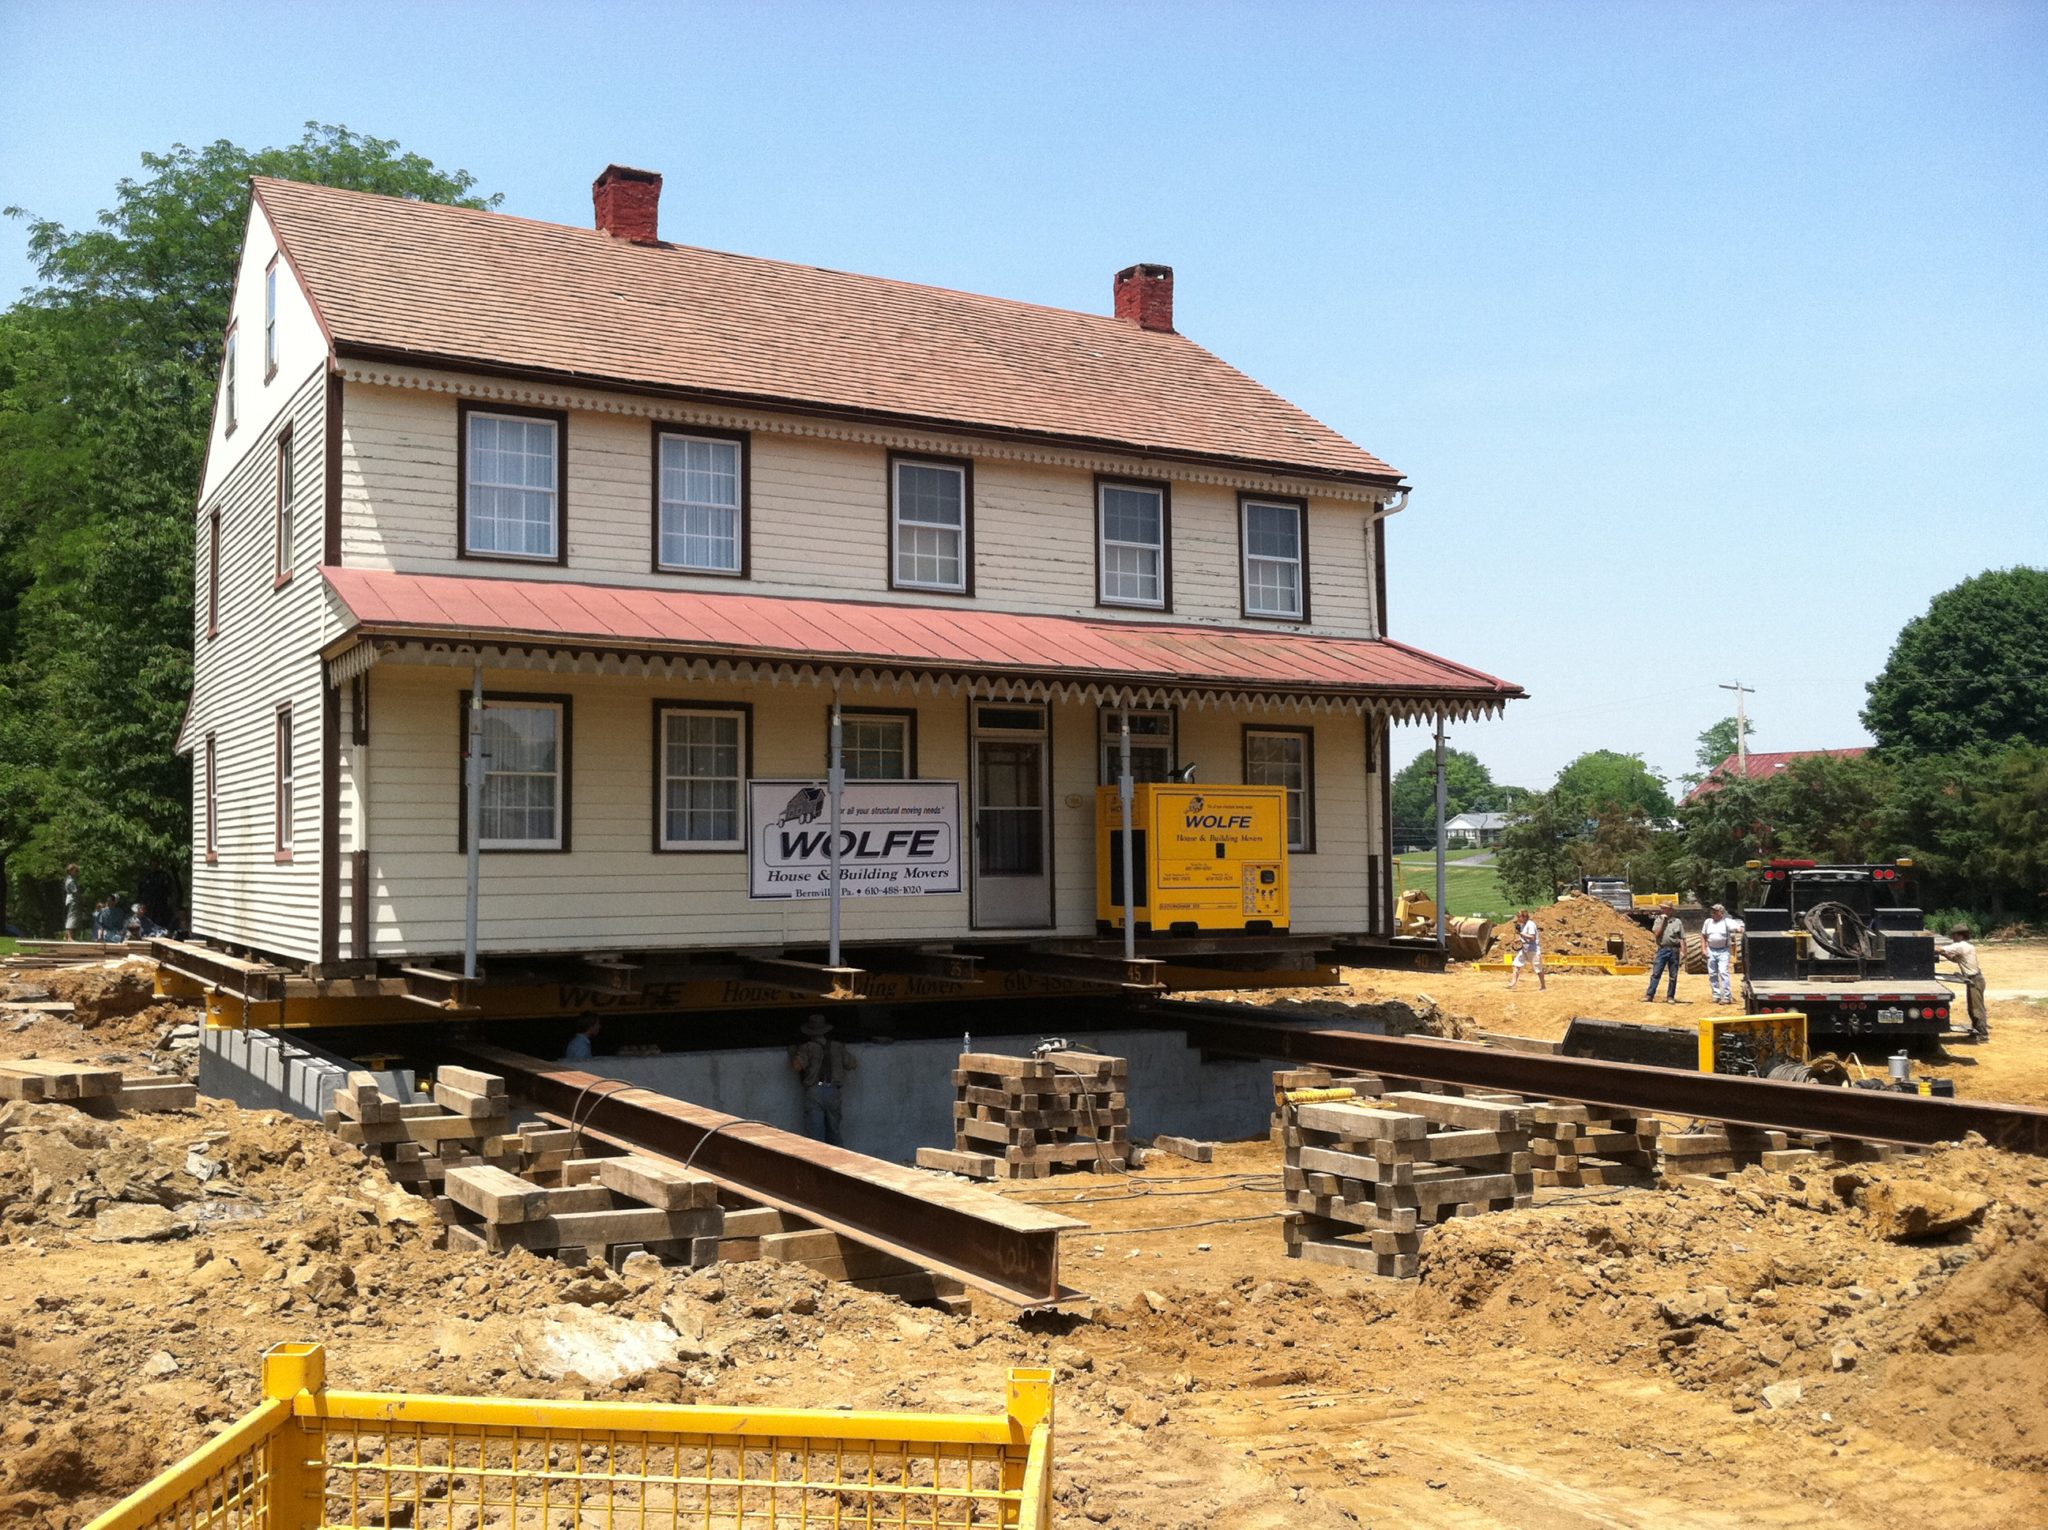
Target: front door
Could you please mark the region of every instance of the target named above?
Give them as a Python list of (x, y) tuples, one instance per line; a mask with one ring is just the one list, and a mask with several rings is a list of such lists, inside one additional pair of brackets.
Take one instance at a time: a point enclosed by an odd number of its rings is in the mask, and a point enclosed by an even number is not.
[(973, 901), (976, 928), (1037, 929), (1052, 926), (1047, 709), (1041, 705), (975, 702), (972, 733)]

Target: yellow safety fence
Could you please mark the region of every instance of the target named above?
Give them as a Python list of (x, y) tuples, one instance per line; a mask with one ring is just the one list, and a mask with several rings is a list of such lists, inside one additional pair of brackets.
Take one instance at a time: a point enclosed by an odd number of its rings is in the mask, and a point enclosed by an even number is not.
[(412, 1530), (810, 1530), (896, 1527), (1049, 1530), (1053, 1408), (1049, 1371), (1011, 1371), (1005, 1413), (992, 1415), (893, 1414), (472, 1398), (328, 1391), (322, 1346), (284, 1343), (263, 1356), (264, 1403), (225, 1432), (93, 1522), (87, 1530), (326, 1530), (402, 1526)]

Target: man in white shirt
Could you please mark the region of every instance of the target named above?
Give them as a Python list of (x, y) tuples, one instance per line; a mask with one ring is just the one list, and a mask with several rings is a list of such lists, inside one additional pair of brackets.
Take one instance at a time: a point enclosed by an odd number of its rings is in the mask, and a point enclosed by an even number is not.
[(1729, 918), (1724, 905), (1717, 903), (1712, 906), (1709, 918), (1703, 923), (1701, 931), (1714, 1003), (1726, 1005), (1734, 1002), (1731, 974), (1733, 943), (1737, 931), (1742, 927), (1740, 922)]
[(1989, 1039), (1986, 987), (1971, 929), (1968, 925), (1957, 925), (1951, 928), (1949, 943), (1936, 943), (1939, 956), (1954, 962), (1965, 984), (1972, 1041), (1980, 1043)]
[(1524, 966), (1533, 967), (1539, 984), (1539, 989), (1547, 989), (1547, 981), (1542, 961), (1541, 933), (1530, 911), (1525, 908), (1518, 912), (1515, 922), (1516, 948), (1512, 963), (1509, 989), (1515, 989)]

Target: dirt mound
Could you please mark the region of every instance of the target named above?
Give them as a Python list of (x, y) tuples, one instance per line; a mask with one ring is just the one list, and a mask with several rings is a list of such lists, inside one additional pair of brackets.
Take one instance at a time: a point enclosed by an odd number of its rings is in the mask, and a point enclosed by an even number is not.
[(1262, 1019), (1326, 1020), (1337, 1026), (1365, 1026), (1376, 1031), (1398, 1036), (1417, 1035), (1470, 1040), (1479, 1030), (1471, 1017), (1449, 1012), (1424, 993), (1411, 1000), (1362, 997), (1347, 988), (1306, 988), (1284, 990), (1217, 991), (1189, 996), (1207, 1002), (1242, 1005)]
[(47, 990), (54, 999), (73, 1003), (72, 1020), (84, 1029), (92, 1030), (141, 1013), (159, 1003), (153, 989), (153, 971), (149, 963), (133, 960), (120, 962), (110, 961), (80, 967), (52, 969), (36, 975), (36, 986)]
[(1599, 899), (1568, 895), (1553, 905), (1532, 911), (1541, 932), (1546, 956), (1599, 956), (1609, 954), (1609, 938), (1620, 937), (1626, 961), (1647, 964), (1654, 958), (1655, 942), (1648, 931)]

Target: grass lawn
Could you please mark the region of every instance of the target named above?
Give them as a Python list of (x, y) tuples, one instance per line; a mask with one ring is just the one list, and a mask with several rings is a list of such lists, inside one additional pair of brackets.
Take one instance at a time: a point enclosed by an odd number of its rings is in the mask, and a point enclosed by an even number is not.
[[(1457, 864), (1457, 856), (1471, 852), (1452, 851), (1447, 859), (1446, 883), (1449, 918), (1480, 916), (1498, 921), (1510, 917), (1518, 906), (1501, 891), (1495, 867), (1491, 865), (1469, 866)], [(1411, 854), (1397, 858), (1398, 890), (1416, 889), (1435, 896), (1435, 863), (1432, 854)]]
[(8, 956), (15, 954), (18, 948), (18, 943), (14, 938), (0, 936), (0, 957)]

